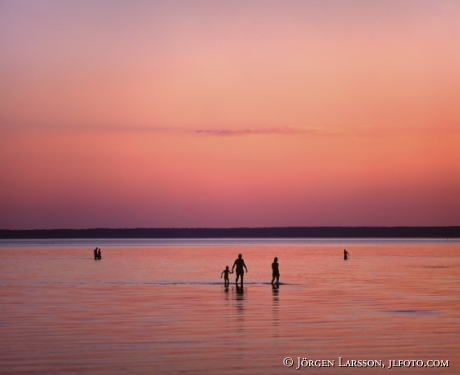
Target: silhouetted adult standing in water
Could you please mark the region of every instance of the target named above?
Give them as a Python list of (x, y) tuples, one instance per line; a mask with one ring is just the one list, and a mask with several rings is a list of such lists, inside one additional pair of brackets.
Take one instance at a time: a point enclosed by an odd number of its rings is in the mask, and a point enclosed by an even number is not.
[(232, 273), (234, 269), (236, 266), (236, 279), (235, 283), (237, 284), (240, 276), (241, 276), (241, 285), (243, 285), (244, 272), (244, 268), (248, 273), (248, 270), (243, 259), (242, 258), (242, 254), (239, 254), (237, 259), (235, 261), (232, 268)]
[(98, 248), (97, 246), (94, 250), (94, 260), (97, 260), (98, 258)]
[(278, 258), (276, 257), (275, 256), (274, 261), (272, 264), (272, 279), (271, 283), (273, 286), (276, 278), (276, 285), (279, 285), (279, 276), (280, 278), (279, 267)]
[(349, 252), (345, 249), (344, 250), (344, 260), (347, 260), (349, 256)]

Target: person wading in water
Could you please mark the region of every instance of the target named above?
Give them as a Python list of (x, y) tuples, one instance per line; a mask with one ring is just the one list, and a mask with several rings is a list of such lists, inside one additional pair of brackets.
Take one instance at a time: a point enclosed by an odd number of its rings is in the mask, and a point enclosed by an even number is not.
[(278, 258), (276, 257), (275, 256), (274, 261), (272, 264), (272, 279), (271, 283), (273, 286), (276, 279), (276, 284), (278, 287), (279, 283), (279, 276), (280, 278), (279, 267)]
[(248, 270), (243, 259), (242, 258), (242, 254), (239, 254), (237, 259), (235, 261), (232, 268), (232, 273), (234, 269), (236, 266), (236, 279), (235, 283), (237, 284), (240, 276), (241, 276), (241, 287), (243, 284), (244, 272), (244, 268), (248, 273)]

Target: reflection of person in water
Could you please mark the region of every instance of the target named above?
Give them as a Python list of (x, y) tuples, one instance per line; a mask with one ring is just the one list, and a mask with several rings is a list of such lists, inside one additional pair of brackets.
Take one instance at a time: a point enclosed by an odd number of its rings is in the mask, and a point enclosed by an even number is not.
[(276, 257), (275, 256), (274, 261), (272, 264), (272, 279), (271, 284), (274, 284), (275, 278), (276, 280), (276, 285), (279, 285), (279, 276), (280, 278), (279, 267), (278, 258)]
[(248, 270), (242, 258), (242, 254), (239, 254), (237, 259), (235, 261), (232, 268), (232, 273), (234, 269), (236, 266), (236, 279), (235, 283), (238, 283), (239, 278), (241, 275), (241, 285), (243, 285), (244, 269), (248, 272)]
[(347, 260), (349, 256), (349, 252), (345, 249), (344, 250), (344, 260)]
[(229, 285), (229, 276), (227, 276), (231, 273), (234, 273), (229, 270), (229, 266), (226, 266), (226, 268), (221, 274), (221, 279), (223, 275), (224, 277), (224, 285), (227, 286)]

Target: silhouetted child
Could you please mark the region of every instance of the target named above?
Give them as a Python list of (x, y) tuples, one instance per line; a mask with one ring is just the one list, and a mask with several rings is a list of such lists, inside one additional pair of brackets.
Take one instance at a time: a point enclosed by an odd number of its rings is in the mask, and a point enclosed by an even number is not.
[(229, 266), (226, 266), (226, 268), (221, 274), (221, 279), (223, 275), (224, 277), (224, 284), (225, 286), (229, 286), (229, 274), (233, 273), (233, 272), (229, 270)]
[(349, 252), (345, 249), (344, 250), (344, 260), (347, 260), (349, 256)]
[(99, 247), (97, 254), (98, 261), (99, 259), (100, 261), (102, 257), (101, 254), (101, 250)]

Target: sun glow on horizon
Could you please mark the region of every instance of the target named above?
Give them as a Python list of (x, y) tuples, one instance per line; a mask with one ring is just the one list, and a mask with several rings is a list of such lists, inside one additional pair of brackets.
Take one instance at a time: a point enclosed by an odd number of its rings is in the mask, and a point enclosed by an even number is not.
[(188, 3), (180, 0), (169, 2), (9, 2), (0, 3), (1, 31), (0, 88), (0, 228), (187, 227), (359, 225), (460, 225), (460, 107), (460, 48), (459, 4), (453, 1), (388, 3), (383, 1), (266, 2), (254, 1)]

